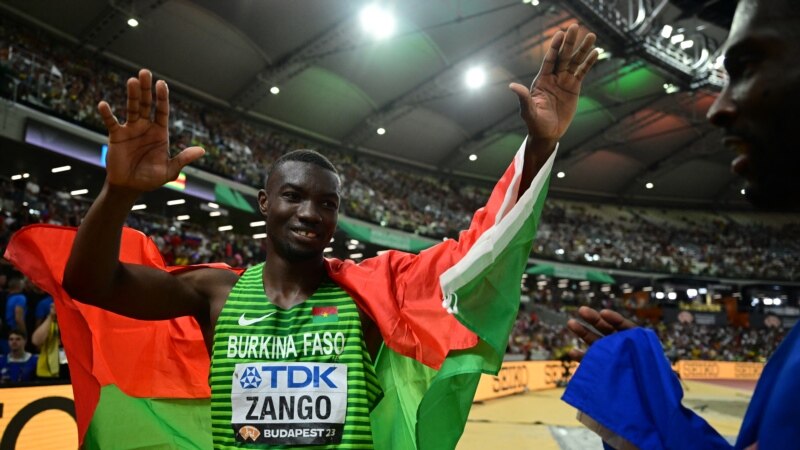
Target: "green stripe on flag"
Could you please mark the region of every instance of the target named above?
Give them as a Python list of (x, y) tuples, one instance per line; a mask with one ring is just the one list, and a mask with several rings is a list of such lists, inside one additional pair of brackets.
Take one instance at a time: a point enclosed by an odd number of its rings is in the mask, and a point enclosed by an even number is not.
[(84, 450), (116, 449), (121, 450), (144, 449), (152, 450), (169, 449), (212, 449), (210, 399), (166, 399), (136, 398), (127, 395), (114, 385), (107, 385), (101, 388), (99, 401), (84, 439)]

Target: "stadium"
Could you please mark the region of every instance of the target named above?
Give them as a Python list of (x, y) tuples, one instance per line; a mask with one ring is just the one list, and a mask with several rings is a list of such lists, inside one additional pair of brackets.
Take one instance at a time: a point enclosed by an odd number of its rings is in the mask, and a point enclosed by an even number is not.
[[(736, 445), (758, 381), (800, 317), (800, 214), (795, 206), (763, 205), (751, 181), (731, 172), (731, 161), (746, 144), (731, 143), (717, 101), (737, 74), (724, 55), (737, 1), (472, 0), (381, 2), (326, 1), (94, 0), (67, 2), (3, 1), (0, 5), (0, 344), (0, 449), (267, 448), (274, 445), (332, 448), (482, 448), (598, 449), (611, 448), (684, 448), (667, 438), (650, 447), (569, 400), (569, 391), (599, 372), (595, 349), (608, 340), (578, 337), (575, 323), (598, 336), (640, 331), (661, 344), (656, 351), (674, 411), (704, 419), (727, 445)], [(145, 266), (111, 296), (147, 299), (196, 298), (168, 282), (215, 270), (235, 277), (217, 309), (210, 293), (211, 326), (180, 301), (152, 312), (108, 306), (75, 294), (106, 285), (78, 282), (105, 277), (100, 247), (120, 266)], [(535, 91), (552, 55), (558, 76), (570, 38), (577, 41), (567, 72), (575, 72), (579, 94), (564, 132), (530, 175), (533, 128), (547, 106), (532, 116), (510, 82)], [(112, 133), (136, 120), (163, 126), (165, 160), (175, 161), (200, 146), (205, 152), (148, 190), (114, 183), (122, 146)], [(285, 266), (301, 268), (296, 285), (314, 287), (299, 302), (271, 304), (268, 263), (286, 254)], [(222, 334), (228, 325), (281, 327), (305, 302), (309, 322), (288, 335)], [(226, 413), (222, 427), (217, 418), (218, 368), (229, 366)], [(271, 309), (246, 309), (248, 274), (263, 273), (257, 293)], [(620, 326), (587, 321), (586, 308), (616, 311), (630, 322)], [(274, 194), (273, 180), (291, 179), (297, 166), (312, 166), (317, 176), (295, 176), (290, 194)], [(774, 165), (776, 186), (790, 186), (789, 178)], [(370, 403), (360, 417), (348, 398)], [(99, 269), (88, 270), (75, 262), (95, 258)], [(135, 230), (104, 237), (118, 223)], [(335, 192), (319, 194), (332, 172)], [(668, 406), (642, 393), (653, 410)], [(233, 437), (223, 445), (217, 439), (220, 427)], [(302, 224), (283, 233), (280, 220)], [(313, 384), (311, 394), (286, 394)], [(318, 194), (323, 212), (310, 212)], [(294, 257), (309, 247), (315, 257)], [(114, 115), (97, 108), (104, 99)], [(353, 432), (345, 423), (366, 422)], [(691, 448), (721, 448), (696, 442)]]

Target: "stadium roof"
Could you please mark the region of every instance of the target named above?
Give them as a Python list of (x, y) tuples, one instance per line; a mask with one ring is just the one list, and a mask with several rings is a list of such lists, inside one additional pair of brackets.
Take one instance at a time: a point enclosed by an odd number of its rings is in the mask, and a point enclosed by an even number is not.
[[(719, 88), (703, 70), (688, 75), (650, 45), (681, 47), (676, 34), (696, 44), (682, 51), (691, 58), (687, 65), (704, 69), (714, 61), (732, 11), (731, 1), (605, 2), (598, 0), (500, 0), (409, 0), (378, 3), (394, 15), (396, 28), (392, 36), (377, 40), (364, 31), (359, 16), (366, 2), (343, 1), (209, 0), (86, 0), (79, 3), (4, 0), (0, 9), (130, 65), (148, 67), (177, 89), (199, 96), (221, 108), (230, 108), (315, 139), (449, 173), (485, 180), (496, 179), (525, 135), (515, 96), (506, 88), (510, 80), (528, 84), (538, 68), (549, 36), (577, 19), (599, 34), (598, 43), (608, 54), (586, 79), (576, 120), (561, 144), (555, 170), (566, 176), (552, 179), (552, 190), (558, 195), (627, 203), (742, 206), (741, 182), (729, 172), (731, 156), (719, 143), (721, 133), (707, 124), (704, 116)], [(466, 88), (465, 73), (476, 66), (485, 69), (486, 84), (478, 89)], [(618, 21), (605, 20), (602, 15), (624, 3), (632, 10), (616, 10)], [(666, 38), (658, 39), (666, 24), (673, 28)], [(136, 28), (126, 24), (131, 17), (138, 19)], [(273, 85), (281, 89), (277, 95), (269, 93)], [(390, 25), (382, 24), (377, 31), (387, 31)]]

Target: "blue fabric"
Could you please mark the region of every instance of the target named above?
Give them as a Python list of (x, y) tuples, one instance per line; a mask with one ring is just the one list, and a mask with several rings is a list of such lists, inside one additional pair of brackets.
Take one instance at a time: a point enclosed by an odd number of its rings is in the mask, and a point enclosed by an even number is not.
[(26, 298), (24, 294), (12, 294), (8, 296), (7, 301), (5, 314), (5, 318), (9, 331), (17, 327), (15, 316), (15, 310), (16, 306), (21, 306), (24, 311), (23, 315), (27, 313), (27, 302)]
[(594, 343), (584, 357), (578, 369), (570, 381), (562, 399), (613, 432), (639, 448), (649, 450), (672, 449), (731, 449), (731, 445), (699, 416), (681, 405), (683, 392), (679, 382), (671, 367), (655, 334), (650, 330), (635, 328), (606, 337)]
[(800, 449), (800, 326), (795, 326), (785, 338), (764, 368), (745, 416), (735, 449), (743, 449), (756, 442), (759, 449)]
[(48, 295), (40, 300), (36, 305), (35, 314), (35, 318), (38, 320), (44, 320), (50, 313), (50, 308), (54, 301), (52, 297)]

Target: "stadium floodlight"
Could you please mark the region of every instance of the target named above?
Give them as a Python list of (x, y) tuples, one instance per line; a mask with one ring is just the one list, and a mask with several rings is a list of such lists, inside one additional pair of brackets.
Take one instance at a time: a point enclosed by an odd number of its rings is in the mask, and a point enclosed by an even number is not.
[(470, 154), (468, 159), (473, 162), (477, 160), (478, 158), (476, 154)]
[(685, 40), (680, 43), (680, 47), (685, 50), (690, 48), (693, 47), (694, 43), (694, 41), (692, 40)]
[(378, 7), (379, 6), (373, 4), (363, 8), (359, 16), (363, 30), (377, 39), (384, 39), (389, 37), (394, 34), (395, 28), (395, 19), (391, 13)]
[(349, 243), (353, 245), (358, 245), (359, 243), (360, 242), (356, 239), (350, 239)]
[(22, 178), (26, 179), (29, 178), (30, 174), (28, 173), (23, 173), (22, 176)]
[(689, 298), (693, 298), (697, 296), (698, 294), (698, 293), (697, 289), (692, 288), (688, 288), (690, 289), (687, 289), (687, 295)]
[(147, 205), (145, 204), (136, 204), (130, 209), (133, 211), (139, 210), (143, 210), (147, 208)]
[(23, 178), (22, 174), (14, 174), (16, 175), (12, 175), (11, 179), (12, 181), (16, 181), (21, 179)]
[(561, 171), (557, 173), (557, 178), (564, 178), (565, 176), (565, 172)]
[(779, 306), (782, 304), (782, 299), (780, 298), (775, 298), (774, 301), (774, 305)]
[(479, 67), (473, 67), (468, 69), (465, 75), (465, 82), (468, 88), (473, 89), (477, 89), (483, 86), (486, 82), (486, 74), (483, 68)]
[(677, 294), (674, 292), (670, 292), (667, 294), (667, 298), (670, 300), (674, 300), (677, 299)]
[(215, 209), (219, 209), (219, 205), (213, 202), (208, 202), (207, 205), (211, 208)]
[(51, 173), (58, 173), (67, 171), (71, 170), (71, 166), (67, 165), (64, 166), (56, 167), (55, 167), (51, 169)]
[(764, 306), (765, 305), (770, 306), (774, 305), (772, 304), (774, 303), (772, 298), (767, 298), (769, 297), (763, 299)]
[(683, 34), (676, 34), (670, 38), (670, 42), (673, 44), (677, 44), (683, 41), (685, 37)]
[(252, 235), (253, 239), (263, 239), (267, 237), (267, 234), (265, 233), (260, 233)]
[(175, 218), (179, 221), (185, 221), (190, 219), (190, 216), (188, 215), (180, 215)]
[(744, 189), (743, 187), (740, 191), (741, 195), (745, 195), (746, 193), (745, 187)]
[(277, 86), (272, 86), (270, 89), (270, 93), (274, 95), (276, 95), (280, 93), (280, 88)]
[(263, 221), (256, 221), (250, 223), (250, 227), (258, 227), (265, 226), (267, 222)]
[(228, 231), (233, 229), (233, 226), (231, 225), (226, 225), (218, 227), (218, 231)]
[(376, 131), (377, 134), (380, 135), (384, 135), (386, 133), (386, 129), (382, 127), (379, 127)]
[(77, 189), (79, 190), (74, 190), (70, 192), (70, 195), (75, 196), (84, 195), (88, 193), (88, 189)]
[(354, 254), (350, 254), (350, 258), (353, 259), (358, 259), (363, 257), (363, 253), (352, 253)]
[(672, 33), (673, 29), (673, 27), (669, 25), (664, 25), (661, 31), (661, 36), (666, 39), (670, 37)]
[(652, 189), (654, 188), (654, 184), (651, 182), (647, 182), (649, 183), (646, 183), (645, 187), (648, 189)]
[(665, 295), (664, 292), (659, 291), (655, 293), (655, 295), (656, 299), (660, 299), (658, 300), (664, 299)]
[(326, 253), (328, 253), (333, 252), (333, 248), (331, 247), (326, 247), (323, 252)]
[(702, 295), (706, 295), (708, 291), (707, 288), (699, 288), (698, 291), (699, 294)]
[(134, 28), (138, 26), (139, 25), (139, 21), (136, 18), (132, 17), (127, 20), (127, 24), (131, 27)]
[(358, 248), (357, 245), (352, 244), (348, 244), (346, 248), (349, 250), (356, 250)]
[(210, 218), (211, 217), (217, 217), (222, 215), (223, 214), (219, 211), (213, 211), (209, 213)]
[(185, 199), (174, 199), (176, 200), (171, 200), (166, 202), (167, 206), (173, 206), (178, 205), (185, 204)]

